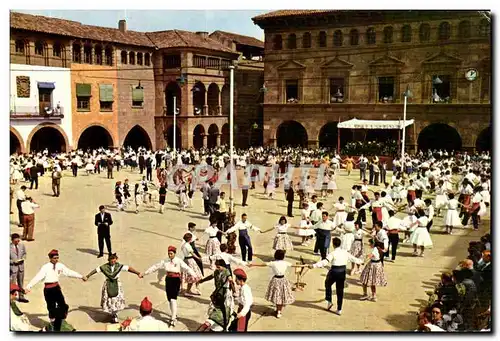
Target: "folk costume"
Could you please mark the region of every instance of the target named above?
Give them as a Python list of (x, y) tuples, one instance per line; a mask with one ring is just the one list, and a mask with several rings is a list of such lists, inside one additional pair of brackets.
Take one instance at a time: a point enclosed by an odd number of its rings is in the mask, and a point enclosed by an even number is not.
[(248, 252), (248, 261), (252, 261), (253, 254), (253, 250), (250, 237), (248, 233), (248, 228), (260, 232), (261, 230), (257, 227), (253, 225), (247, 220), (241, 220), (232, 227), (225, 232), (228, 236), (230, 233), (238, 231), (239, 233), (238, 241), (240, 246), (242, 258), (243, 262), (247, 260), (247, 250)]
[(293, 245), (289, 236), (287, 233), (287, 231), (290, 226), (290, 224), (286, 223), (284, 224), (279, 224), (275, 226), (277, 234), (276, 235), (273, 241), (273, 250), (279, 250), (292, 251), (293, 249)]
[[(291, 284), (286, 277), (286, 273), (288, 269), (292, 264), (286, 261), (282, 260), (277, 260), (265, 263), (271, 270), (273, 276), (270, 281), (266, 290), (265, 299), (270, 302), (277, 306), (283, 306), (292, 304), (295, 300), (293, 293)], [(281, 312), (279, 310), (277, 315), (278, 319), (281, 315)]]
[(141, 332), (145, 331), (150, 332), (158, 332), (171, 331), (171, 327), (162, 321), (158, 320), (151, 316), (151, 313), (153, 309), (153, 305), (146, 296), (141, 302), (140, 307), (140, 311), (141, 317), (134, 319), (128, 319), (123, 322), (120, 327), (120, 331), (129, 332)]
[(247, 278), (247, 275), (244, 270), (238, 268), (234, 270), (233, 274), (236, 276), (236, 280), (244, 281), (240, 288), (239, 295), (237, 299), (238, 307), (238, 312), (236, 317), (231, 324), (229, 330), (235, 332), (246, 332), (248, 328), (248, 324), (251, 317), (251, 307), (253, 304), (253, 299), (252, 290), (246, 282)]
[[(55, 262), (50, 262), (43, 265), (39, 271), (26, 287), (27, 290), (31, 290), (37, 283), (43, 280), (45, 285), (44, 292), (44, 296), (49, 314), (49, 318), (52, 319), (56, 318), (56, 307), (66, 304), (65, 299), (59, 284), (59, 278), (61, 274), (70, 277), (82, 279), (82, 275), (66, 267), (64, 264), (60, 263), (56, 260)], [(51, 260), (55, 257), (59, 256), (58, 250), (51, 250), (48, 255)]]

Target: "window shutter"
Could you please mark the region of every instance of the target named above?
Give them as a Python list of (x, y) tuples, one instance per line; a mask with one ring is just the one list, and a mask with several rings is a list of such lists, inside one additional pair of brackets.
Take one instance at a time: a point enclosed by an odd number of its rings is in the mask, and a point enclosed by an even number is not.
[(91, 84), (76, 84), (76, 95), (82, 97), (91, 97)]
[(105, 102), (113, 102), (113, 85), (111, 84), (101, 84), (100, 87), (100, 101)]
[(132, 101), (143, 102), (144, 100), (144, 91), (143, 89), (139, 89), (133, 88), (132, 91)]

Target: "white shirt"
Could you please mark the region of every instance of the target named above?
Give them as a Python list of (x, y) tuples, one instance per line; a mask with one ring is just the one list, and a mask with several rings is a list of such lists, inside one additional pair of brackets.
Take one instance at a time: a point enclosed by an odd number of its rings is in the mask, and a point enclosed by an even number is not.
[(460, 191), (461, 194), (470, 195), (473, 193), (473, 188), (469, 185), (468, 185), (464, 188), (463, 186)]
[(428, 217), (429, 221), (433, 219), (434, 213), (434, 207), (431, 205), (426, 208), (425, 212)]
[(389, 218), (387, 222), (387, 226), (388, 230), (400, 230), (402, 225), (402, 219), (397, 218), (396, 216), (393, 216)]
[(213, 226), (210, 226), (206, 228), (204, 232), (205, 233), (209, 235), (209, 237), (216, 237), (219, 230), (218, 228)]
[(345, 211), (346, 207), (345, 203), (342, 203), (338, 202), (334, 204), (334, 209), (335, 207), (336, 211)]
[(480, 203), (482, 201), (482, 197), (480, 193), (476, 192), (473, 197), (471, 202), (474, 203)]
[(23, 214), (26, 215), (34, 214), (34, 208), (36, 208), (40, 207), (39, 205), (29, 201), (23, 201), (21, 204), (21, 209)]
[(149, 331), (153, 332), (158, 331), (170, 331), (171, 329), (167, 324), (162, 321), (157, 320), (149, 315), (132, 320), (131, 325), (124, 330), (127, 331)]
[(363, 260), (353, 257), (349, 252), (338, 247), (334, 249), (334, 251), (328, 254), (326, 258), (314, 264), (313, 263), (313, 268), (323, 268), (329, 264), (332, 266), (346, 266), (349, 261), (356, 264), (362, 264)]
[(38, 273), (35, 276), (29, 283), (25, 288), (29, 290), (39, 282), (43, 280), (45, 284), (46, 283), (54, 283), (59, 282), (59, 278), (61, 274), (62, 274), (68, 277), (79, 278), (83, 278), (83, 276), (77, 272), (74, 271), (68, 268), (63, 264), (59, 262), (55, 264), (55, 270), (53, 264), (49, 262), (42, 266)]
[(148, 275), (161, 269), (165, 270), (166, 272), (177, 273), (181, 273), (181, 269), (193, 275), (194, 275), (194, 271), (182, 260), (176, 257), (172, 259), (168, 258), (152, 266), (144, 272), (144, 275)]
[(24, 200), (22, 201), (26, 200), (26, 195), (24, 191), (20, 189), (19, 190), (15, 192), (17, 193), (16, 194), (17, 200)]
[(248, 264), (247, 263), (241, 260), (226, 252), (223, 252), (207, 257), (211, 260), (215, 260), (222, 259), (227, 264), (231, 264), (231, 263), (243, 266), (245, 266)]
[(282, 224), (284, 225), (280, 224), (276, 225), (275, 228), (276, 228), (278, 233), (286, 233), (288, 229), (290, 226), (290, 224), (286, 223), (288, 224)]
[(250, 287), (245, 283), (240, 289), (240, 294), (238, 298), (238, 304), (244, 306), (239, 314), (243, 316), (245, 316), (249, 311), (253, 303), (253, 297), (252, 292)]
[(415, 198), (413, 207), (414, 206), (416, 208), (424, 208), (425, 206), (425, 202), (423, 200), (416, 198)]
[(389, 241), (387, 233), (384, 229), (382, 229), (376, 233), (376, 238), (379, 242), (383, 243), (384, 247), (384, 250), (387, 250), (388, 248), (388, 241)]
[(309, 219), (314, 222), (317, 222), (321, 220), (322, 215), (322, 211), (318, 209), (314, 209), (316, 210), (311, 211)]
[(317, 202), (315, 203), (311, 201), (311, 202), (308, 203), (308, 209), (310, 212), (314, 212), (312, 211), (317, 210)]
[(361, 193), (367, 193), (368, 191), (368, 186), (366, 185), (361, 185)]
[(252, 229), (256, 231), (260, 231), (261, 230), (257, 227), (251, 224), (248, 220), (244, 222), (243, 222), (240, 220), (231, 228), (226, 231), (227, 234), (234, 232), (238, 230), (239, 231), (250, 229)]
[(371, 252), (370, 254), (372, 255), (371, 260), (377, 261), (380, 260), (380, 254), (378, 248), (374, 247)]
[(322, 222), (324, 221), (322, 220), (315, 224), (313, 228), (315, 229), (319, 229), (324, 230), (331, 231), (335, 229), (335, 227), (334, 223), (330, 220), (326, 220), (326, 222)]
[(285, 276), (287, 269), (292, 266), (292, 264), (286, 261), (282, 260), (276, 260), (278, 261), (273, 261), (265, 263), (271, 270), (273, 274), (273, 276)]
[[(127, 271), (129, 270), (129, 266), (124, 264), (121, 270), (116, 276), (115, 279), (119, 278), (121, 272)], [(98, 273), (100, 273), (102, 268), (98, 267), (94, 270)], [(112, 265), (111, 267), (111, 271), (113, 274), (116, 265)]]

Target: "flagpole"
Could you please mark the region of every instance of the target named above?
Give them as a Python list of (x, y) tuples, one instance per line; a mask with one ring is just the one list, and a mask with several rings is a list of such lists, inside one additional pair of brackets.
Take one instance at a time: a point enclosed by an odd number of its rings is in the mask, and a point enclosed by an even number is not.
[(407, 88), (405, 92), (404, 93), (404, 103), (403, 114), (402, 135), (401, 158), (401, 170), (403, 175), (404, 173), (404, 165), (405, 157), (404, 159), (405, 151), (405, 146), (406, 128), (406, 124), (407, 104), (407, 100), (409, 89), (408, 85)]

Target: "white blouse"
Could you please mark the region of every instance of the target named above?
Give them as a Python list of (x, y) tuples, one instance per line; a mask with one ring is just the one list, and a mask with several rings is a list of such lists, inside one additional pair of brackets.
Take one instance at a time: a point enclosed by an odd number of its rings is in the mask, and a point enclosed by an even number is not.
[(371, 255), (372, 255), (371, 260), (375, 260), (374, 261), (380, 260), (380, 254), (378, 248), (374, 247), (372, 250)]
[(338, 202), (334, 204), (334, 209), (335, 207), (336, 211), (345, 211), (346, 207), (345, 203), (342, 203)]
[(271, 270), (273, 274), (273, 276), (285, 276), (287, 269), (292, 266), (292, 264), (286, 261), (282, 260), (276, 260), (278, 261), (274, 261), (268, 262), (267, 261), (266, 266), (270, 267)]
[(193, 249), (189, 243), (185, 242), (181, 246), (181, 252), (184, 258), (190, 257), (192, 256), (194, 252)]
[(281, 224), (276, 225), (275, 228), (276, 228), (278, 233), (286, 233), (288, 229), (290, 226), (291, 225), (287, 223), (283, 225)]
[(219, 230), (218, 228), (213, 226), (210, 226), (206, 228), (204, 232), (205, 233), (209, 235), (209, 237), (216, 237), (217, 234)]
[(194, 271), (182, 260), (176, 257), (172, 259), (168, 258), (159, 262), (159, 263), (155, 264), (145, 271), (143, 275), (148, 275), (161, 269), (165, 270), (166, 272), (179, 273), (181, 272), (181, 269), (189, 273), (194, 274)]

